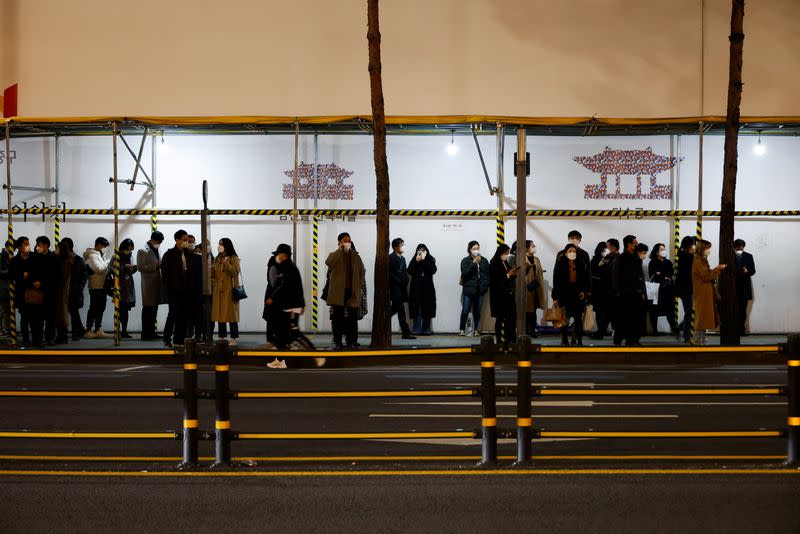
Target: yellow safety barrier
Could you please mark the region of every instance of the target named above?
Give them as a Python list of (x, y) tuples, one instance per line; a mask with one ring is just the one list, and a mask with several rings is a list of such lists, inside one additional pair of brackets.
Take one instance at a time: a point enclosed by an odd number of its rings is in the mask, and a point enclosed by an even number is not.
[(169, 391), (41, 391), (19, 390), (1, 390), (0, 397), (88, 397), (111, 398), (175, 398), (179, 396), (179, 392)]
[(287, 433), (283, 434), (277, 433), (240, 433), (236, 435), (239, 440), (339, 440), (386, 439), (436, 439), (459, 438), (474, 438), (474, 433), (470, 431), (456, 431), (452, 432), (389, 432), (355, 433)]
[(414, 390), (412, 391), (351, 391), (291, 392), (240, 392), (236, 393), (236, 398), (242, 399), (251, 398), (370, 398), (393, 397), (434, 397), (457, 396), (473, 396), (472, 390)]
[(662, 432), (658, 431), (650, 432), (637, 432), (621, 431), (617, 432), (597, 431), (542, 431), (538, 433), (538, 437), (545, 438), (661, 438), (733, 438), (756, 437), (781, 437), (784, 433), (781, 431), (763, 430), (765, 431), (682, 431)]
[(27, 431), (15, 432), (0, 432), (0, 438), (33, 438), (40, 439), (44, 438), (61, 439), (71, 438), (78, 439), (175, 439), (178, 435), (174, 432), (130, 433), (122, 432), (39, 432)]
[(597, 395), (608, 396), (622, 396), (629, 395), (640, 396), (644, 395), (659, 396), (680, 396), (731, 395), (780, 395), (784, 392), (778, 388), (751, 388), (707, 389), (555, 389), (541, 388), (538, 393), (543, 396), (593, 396)]

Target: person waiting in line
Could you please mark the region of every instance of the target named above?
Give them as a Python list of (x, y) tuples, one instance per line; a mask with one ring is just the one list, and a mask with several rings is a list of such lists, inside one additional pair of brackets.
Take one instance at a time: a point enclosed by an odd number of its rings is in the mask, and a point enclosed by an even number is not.
[(675, 288), (677, 297), (681, 300), (683, 311), (683, 317), (681, 323), (677, 326), (683, 332), (683, 341), (687, 343), (691, 340), (692, 319), (693, 311), (693, 291), (692, 272), (695, 250), (696, 238), (693, 236), (685, 236), (681, 241), (680, 249), (676, 258), (677, 264), (677, 271), (675, 281)]
[(343, 232), (338, 235), (337, 239), (338, 247), (326, 257), (326, 264), (330, 269), (326, 302), (331, 307), (334, 349), (343, 349), (342, 340), (343, 336), (348, 348), (358, 347), (358, 316), (362, 301), (363, 288), (366, 272), (360, 256), (353, 246), (349, 233)]
[(161, 258), (159, 249), (164, 240), (164, 234), (158, 231), (153, 231), (144, 248), (140, 249), (137, 253), (136, 267), (141, 277), (141, 295), (142, 301), (141, 324), (141, 339), (147, 341), (154, 340), (162, 338), (156, 332), (157, 313), (159, 305), (166, 303), (166, 290), (163, 284), (160, 270)]
[(80, 315), (80, 311), (84, 304), (84, 289), (88, 280), (88, 275), (85, 261), (79, 256), (74, 253), (74, 242), (69, 237), (62, 238), (56, 247), (57, 257), (59, 261), (60, 275), (57, 287), (56, 305), (56, 344), (67, 343), (67, 336), (68, 326), (71, 326), (72, 336), (73, 341), (81, 339), (85, 333)]
[(182, 345), (187, 335), (188, 321), (191, 311), (191, 282), (189, 270), (189, 255), (190, 253), (188, 235), (185, 230), (177, 230), (174, 235), (175, 245), (164, 253), (160, 266), (163, 283), (166, 287), (169, 310), (165, 324), (163, 340), (166, 348), (173, 348), (173, 334), (175, 343)]
[(461, 310), (459, 329), (459, 335), (466, 336), (466, 325), (467, 319), (471, 312), (473, 329), (472, 335), (476, 337), (480, 335), (480, 318), (484, 296), (489, 288), (489, 261), (481, 255), (479, 241), (469, 241), (467, 248), (468, 255), (461, 260), (459, 282), (462, 287)]
[(657, 243), (653, 248), (650, 254), (650, 261), (648, 265), (648, 277), (650, 281), (659, 284), (658, 303), (650, 306), (649, 311), (652, 331), (652, 335), (658, 336), (658, 317), (666, 316), (672, 335), (678, 336), (679, 332), (675, 316), (675, 296), (673, 280), (674, 270), (672, 262), (668, 259), (666, 246), (662, 243)]
[(705, 240), (698, 240), (696, 247), (696, 251), (692, 267), (692, 276), (694, 295), (695, 323), (695, 334), (693, 342), (697, 345), (706, 345), (706, 330), (719, 328), (719, 319), (716, 306), (716, 289), (715, 284), (722, 270), (726, 268), (726, 264), (721, 264), (713, 269), (710, 268), (708, 258), (711, 254), (712, 244)]
[(425, 244), (421, 243), (416, 246), (415, 256), (409, 263), (407, 272), (410, 277), (409, 300), (409, 310), (413, 323), (413, 333), (417, 335), (429, 336), (434, 334), (431, 327), (431, 321), (436, 315), (436, 292), (433, 277), (437, 271), (436, 261)]
[(606, 312), (608, 307), (608, 300), (609, 296), (604, 284), (603, 276), (607, 266), (605, 259), (608, 255), (608, 247), (606, 242), (599, 242), (596, 246), (590, 264), (590, 272), (592, 279), (592, 286), (594, 289), (589, 302), (593, 307), (596, 317), (598, 328), (596, 332), (588, 336), (593, 339), (602, 339), (606, 330), (601, 330), (599, 326), (603, 316)]
[(44, 333), (44, 342), (48, 345), (54, 345), (56, 336), (56, 324), (57, 290), (60, 273), (59, 261), (54, 252), (50, 249), (51, 243), (47, 236), (39, 236), (36, 240), (36, 245), (33, 260), (36, 265), (35, 269), (41, 272), (42, 282), (42, 288), (44, 292), (44, 300), (40, 309)]
[(745, 336), (746, 334), (747, 311), (749, 302), (753, 299), (753, 290), (752, 279), (756, 271), (753, 256), (745, 251), (746, 244), (744, 240), (737, 238), (734, 242), (734, 258), (735, 262), (739, 328), (740, 335)]
[(107, 302), (107, 294), (106, 279), (109, 273), (110, 261), (104, 257), (104, 252), (109, 246), (109, 241), (102, 236), (95, 239), (95, 247), (87, 248), (83, 256), (89, 270), (88, 282), (90, 301), (87, 317), (87, 324), (85, 337), (91, 339), (109, 337), (102, 329), (102, 322)]
[(390, 316), (397, 314), (400, 327), (403, 339), (417, 339), (411, 333), (408, 323), (405, 311), (405, 303), (408, 302), (408, 287), (409, 281), (407, 271), (407, 264), (403, 255), (405, 248), (404, 241), (400, 238), (395, 238), (392, 242), (392, 252), (389, 256), (390, 288), (390, 297), (391, 305)]
[[(270, 300), (271, 295), (274, 290), (278, 275), (277, 263), (274, 252), (267, 261), (267, 285), (265, 291), (263, 312), (262, 317), (266, 324), (266, 334), (267, 348), (275, 348), (277, 339), (276, 328), (278, 322), (280, 318), (276, 316), (276, 310), (271, 304), (267, 304)], [(327, 295), (322, 295), (324, 301)], [(328, 278), (326, 277), (326, 288)]]
[[(299, 317), (304, 313), (305, 301), (300, 272), (292, 260), (292, 250), (290, 245), (281, 243), (272, 254), (275, 259), (275, 274), (272, 290), (266, 301), (267, 305), (273, 307), (274, 311), (273, 319), (276, 337), (275, 342), (276, 347), (281, 350), (289, 349), (296, 340), (302, 339), (305, 350), (309, 348), (310, 342), (300, 333), (299, 324)], [(271, 368), (287, 368), (286, 361), (276, 359), (267, 365)], [(324, 364), (324, 359), (318, 358), (317, 365)]]
[(495, 334), (497, 344), (503, 344), (506, 351), (516, 340), (516, 323), (515, 280), (518, 270), (509, 263), (510, 249), (508, 245), (502, 243), (497, 249), (489, 264), (490, 306), (491, 315), (495, 318)]
[[(543, 309), (546, 305), (546, 301), (544, 295), (544, 283), (543, 272), (539, 258), (535, 256), (536, 251), (536, 247), (532, 240), (526, 240), (525, 244), (526, 252), (525, 256), (526, 282), (526, 335), (536, 339), (538, 336), (536, 329), (537, 321), (537, 309)], [(513, 266), (517, 266), (516, 255), (517, 242), (512, 243), (510, 261)]]
[(232, 290), (240, 285), (240, 260), (230, 239), (226, 237), (219, 240), (218, 247), (218, 254), (213, 264), (212, 305), (211, 314), (211, 321), (217, 323), (219, 339), (226, 340), (228, 332), (227, 325), (229, 325), (231, 338), (228, 342), (229, 346), (237, 346), (239, 335), (238, 323), (239, 319), (239, 301), (234, 299)]
[[(126, 238), (119, 244), (119, 309), (121, 333), (121, 339), (130, 339), (131, 337), (128, 332), (128, 326), (130, 310), (135, 307), (136, 301), (135, 281), (132, 275), (137, 272), (137, 266), (132, 263), (132, 255), (134, 248), (134, 243), (130, 238)], [(116, 269), (113, 259), (109, 271), (113, 273)]]
[[(9, 275), (10, 279), (15, 285), (15, 294), (14, 307), (19, 311), (20, 319), (18, 323), (21, 336), (20, 345), (23, 347), (30, 345), (30, 328), (31, 328), (29, 308), (26, 304), (25, 299), (25, 294), (26, 290), (30, 285), (30, 245), (28, 237), (22, 236), (15, 240), (15, 246), (17, 253), (11, 260), (9, 264)], [(11, 313), (16, 313), (13, 309)]]
[(615, 259), (619, 254), (620, 246), (618, 239), (610, 238), (604, 244), (605, 246), (597, 267), (598, 279), (594, 280), (595, 267), (592, 267), (593, 279), (593, 290), (590, 300), (593, 304), (596, 314), (597, 330), (588, 336), (594, 340), (602, 340), (608, 333), (608, 327), (614, 323), (615, 318), (617, 301), (613, 294), (612, 285), (613, 264)]
[(0, 336), (6, 336), (10, 335), (10, 317), (13, 312), (10, 307), (10, 280), (9, 267), (13, 254), (14, 243), (10, 240), (7, 240), (4, 248), (0, 254)]
[(636, 253), (638, 242), (634, 235), (626, 235), (623, 240), (624, 252), (614, 259), (612, 266), (612, 289), (616, 302), (616, 309), (617, 317), (614, 327), (614, 344), (620, 346), (624, 339), (627, 346), (639, 346), (645, 321), (645, 309), (646, 293), (641, 258)]
[(189, 271), (191, 276), (192, 298), (191, 314), (188, 323), (188, 336), (203, 341), (207, 340), (207, 335), (211, 335), (214, 330), (214, 324), (212, 320), (207, 326), (205, 323), (207, 315), (206, 302), (203, 293), (203, 247), (208, 251), (206, 269), (209, 280), (213, 280), (213, 267), (215, 258), (209, 249), (210, 242), (206, 241), (203, 245), (199, 244), (192, 245), (193, 236), (189, 235), (189, 241), (191, 249)]
[(573, 244), (568, 244), (557, 259), (553, 276), (553, 288), (552, 292), (553, 306), (562, 308), (565, 313), (565, 322), (561, 328), (562, 346), (569, 346), (568, 331), (570, 317), (574, 320), (575, 338), (571, 344), (581, 346), (583, 335), (583, 317), (588, 295), (589, 280), (591, 277), (590, 266), (578, 256), (578, 247)]

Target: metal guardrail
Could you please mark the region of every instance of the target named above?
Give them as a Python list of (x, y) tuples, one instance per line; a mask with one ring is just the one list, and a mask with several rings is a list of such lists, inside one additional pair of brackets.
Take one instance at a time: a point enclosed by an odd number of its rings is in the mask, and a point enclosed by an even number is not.
[[(532, 386), (531, 377), (534, 356), (553, 348), (532, 344), (529, 337), (521, 337), (510, 352), (517, 357), (517, 385), (509, 387), (497, 387), (495, 372), (495, 356), (500, 352), (490, 336), (482, 337), (480, 345), (467, 348), (420, 350), (358, 351), (359, 356), (439, 354), (475, 354), (480, 360), (480, 385), (473, 388), (344, 391), (235, 391), (230, 388), (230, 357), (275, 356), (275, 351), (234, 351), (223, 342), (216, 343), (212, 351), (215, 375), (215, 390), (198, 389), (198, 355), (209, 355), (190, 338), (180, 351), (107, 351), (115, 354), (122, 352), (145, 354), (156, 352), (183, 357), (183, 388), (170, 390), (112, 391), (70, 390), (1, 390), (0, 398), (50, 397), (55, 398), (174, 398), (183, 400), (183, 431), (145, 432), (64, 432), (0, 431), (0, 439), (177, 439), (183, 442), (182, 468), (199, 466), (198, 445), (201, 440), (215, 440), (215, 466), (230, 466), (232, 441), (249, 440), (324, 440), (473, 438), (482, 440), (481, 466), (497, 465), (497, 442), (500, 437), (517, 439), (517, 465), (530, 465), (532, 444), (538, 438), (787, 438), (787, 465), (800, 466), (800, 335), (791, 335), (786, 344), (754, 347), (738, 347), (745, 350), (763, 352), (773, 349), (787, 355), (787, 383), (786, 387), (742, 388), (568, 388)], [(788, 416), (786, 429), (674, 431), (553, 431), (533, 428), (532, 397), (555, 396), (709, 396), (713, 395), (784, 396), (788, 397)], [(481, 401), (481, 429), (426, 432), (290, 433), (236, 431), (231, 428), (230, 401), (240, 399), (376, 398), (389, 397), (458, 397), (479, 397)], [(497, 397), (508, 396), (517, 397), (516, 429), (497, 429)], [(201, 431), (198, 416), (198, 400), (214, 400), (216, 409), (214, 431)], [(81, 351), (25, 351), (26, 356), (34, 352), (74, 356)], [(691, 351), (728, 350), (732, 347), (693, 347)], [(572, 351), (597, 351), (576, 346)], [(660, 347), (661, 352), (685, 347)], [(286, 356), (306, 356), (293, 351)], [(343, 356), (350, 353), (330, 353)]]

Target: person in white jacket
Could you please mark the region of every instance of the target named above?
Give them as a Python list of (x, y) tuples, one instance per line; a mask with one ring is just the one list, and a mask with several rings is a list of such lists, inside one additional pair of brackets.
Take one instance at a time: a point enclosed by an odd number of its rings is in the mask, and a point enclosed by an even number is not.
[(97, 237), (94, 248), (89, 248), (84, 252), (83, 257), (90, 271), (88, 281), (90, 304), (88, 312), (86, 338), (102, 338), (109, 337), (102, 329), (102, 320), (106, 308), (107, 298), (105, 283), (110, 263), (103, 255), (104, 250), (109, 247), (109, 241), (103, 237)]

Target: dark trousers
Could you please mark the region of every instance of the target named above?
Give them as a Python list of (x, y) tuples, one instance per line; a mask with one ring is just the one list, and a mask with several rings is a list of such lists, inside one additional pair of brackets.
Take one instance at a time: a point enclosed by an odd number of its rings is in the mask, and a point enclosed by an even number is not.
[(220, 338), (227, 338), (227, 325), (230, 324), (231, 338), (235, 339), (239, 339), (239, 332), (238, 323), (236, 322), (227, 323), (223, 322), (218, 322), (218, 333)]
[[(747, 310), (749, 302), (749, 299), (740, 297), (736, 297), (738, 298), (738, 311), (739, 329), (740, 335), (745, 335), (745, 327), (747, 319)], [(738, 290), (741, 292), (741, 289)]]
[(121, 333), (127, 334), (130, 310), (132, 309), (133, 305), (132, 303), (120, 303), (120, 317)]
[(39, 346), (43, 345), (43, 337), (44, 315), (43, 305), (36, 305), (26, 304), (26, 311), (30, 326), (31, 343), (35, 346)]
[(591, 336), (601, 339), (606, 335), (609, 326), (612, 322), (613, 314), (613, 307), (610, 301), (606, 300), (602, 305), (594, 304), (594, 310), (596, 315), (597, 325), (597, 331)]
[(500, 311), (498, 316), (495, 317), (495, 329), (496, 341), (498, 344), (503, 343), (510, 344), (516, 342), (516, 309), (513, 301), (512, 301)]
[(537, 337), (536, 326), (537, 315), (535, 311), (531, 312), (526, 312), (526, 335), (533, 337)]
[(403, 335), (410, 334), (410, 330), (406, 316), (404, 302), (400, 301), (392, 302), (390, 315), (394, 315), (397, 314), (400, 327)]
[(83, 324), (80, 314), (80, 307), (69, 307), (70, 320), (70, 324), (72, 333), (73, 340), (76, 340), (80, 338), (85, 334), (85, 330)]
[(56, 335), (56, 309), (54, 304), (51, 300), (50, 303), (46, 300), (42, 307), (42, 311), (44, 331), (44, 340), (49, 343), (54, 342)]
[[(578, 300), (572, 302), (560, 303), (565, 310), (567, 318), (572, 317), (574, 320), (574, 329), (575, 337), (578, 342), (582, 342), (583, 333), (583, 316), (585, 309), (584, 301)], [(562, 343), (567, 343), (569, 328), (568, 323), (561, 328)]]
[(473, 327), (475, 331), (479, 331), (479, 324), (483, 300), (483, 294), (480, 293), (475, 295), (462, 294), (462, 308), (459, 327), (460, 330), (465, 330), (467, 319), (470, 313), (472, 313)]
[(691, 338), (691, 327), (693, 311), (693, 298), (692, 294), (681, 294), (680, 297), (684, 312), (683, 319), (678, 328), (683, 330), (683, 337), (684, 341), (689, 341)]
[[(333, 338), (334, 344), (341, 345), (343, 336), (347, 345), (353, 345), (357, 343), (358, 333), (358, 329), (357, 318), (358, 308), (353, 308), (341, 306), (332, 306), (332, 318)], [(352, 295), (351, 290), (345, 290), (344, 295), (344, 302), (348, 301)]]
[(639, 344), (642, 333), (642, 329), (645, 324), (645, 314), (646, 310), (644, 301), (639, 294), (622, 295), (618, 298), (617, 307), (617, 319), (614, 326), (614, 341), (615, 345), (620, 345), (624, 339), (627, 345)]
[(30, 344), (30, 329), (31, 331), (30, 315), (29, 311), (27, 307), (23, 305), (18, 308), (18, 310), (20, 317), (18, 325), (21, 336), (21, 344), (26, 345)]
[(158, 306), (143, 306), (141, 315), (142, 331), (142, 339), (151, 339), (155, 337)]
[(431, 318), (424, 318), (419, 314), (413, 318), (413, 325), (412, 332), (415, 334), (427, 334), (431, 332)]
[(168, 295), (168, 304), (169, 310), (164, 329), (164, 345), (173, 343), (173, 333), (174, 335), (174, 342), (178, 344), (183, 344), (187, 336), (187, 322), (190, 316), (192, 301), (191, 295), (181, 292), (174, 292), (170, 291)]
[(107, 296), (105, 289), (90, 289), (89, 292), (90, 300), (90, 304), (87, 316), (87, 330), (101, 330), (103, 317), (106, 308)]
[[(660, 317), (659, 313), (662, 311), (659, 306), (651, 306), (649, 312), (650, 320), (652, 332), (655, 336), (658, 332), (658, 318)], [(664, 314), (669, 324), (672, 333), (678, 332), (678, 326), (675, 319), (675, 315), (672, 311), (668, 313)]]

